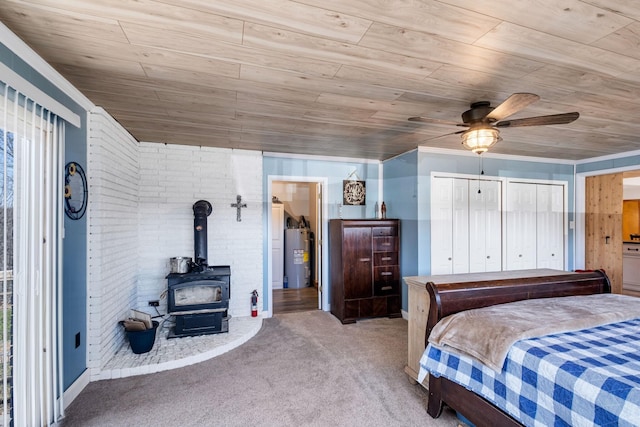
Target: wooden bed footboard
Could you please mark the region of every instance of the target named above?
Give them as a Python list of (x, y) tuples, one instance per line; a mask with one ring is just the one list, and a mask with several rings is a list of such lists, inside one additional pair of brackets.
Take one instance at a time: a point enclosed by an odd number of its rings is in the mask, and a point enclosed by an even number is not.
[[(495, 427), (522, 427), (522, 425), (488, 401), (458, 384), (442, 377), (436, 377), (429, 375), (429, 395), (427, 411), (431, 417), (436, 418), (440, 416), (445, 403), (451, 408), (464, 416), (478, 427), (488, 426)], [(446, 402), (441, 399), (447, 398)]]
[[(536, 277), (468, 282), (440, 283), (428, 282), (426, 286), (430, 300), (429, 312), (425, 336), (425, 344), (428, 344), (428, 338), (435, 324), (442, 318), (461, 311), (528, 299), (607, 293), (611, 293), (611, 286), (608, 278), (602, 269), (592, 272), (559, 274)], [(477, 426), (522, 426), (518, 422), (485, 399), (462, 386), (445, 378), (429, 375), (429, 395), (427, 413), (434, 418), (439, 416), (444, 404), (457, 411)]]

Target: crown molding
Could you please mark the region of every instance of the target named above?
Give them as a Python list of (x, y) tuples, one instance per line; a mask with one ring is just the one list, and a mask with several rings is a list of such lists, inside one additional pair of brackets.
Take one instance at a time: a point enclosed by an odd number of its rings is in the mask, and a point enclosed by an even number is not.
[(322, 156), (316, 155), (308, 155), (288, 153), (270, 152), (263, 152), (263, 157), (271, 157), (286, 158), (308, 160), (322, 161), (341, 162), (354, 163), (376, 164), (380, 164), (382, 162), (379, 160), (342, 157)]
[[(593, 163), (601, 161), (615, 160), (628, 157), (640, 155), (640, 150), (634, 150), (632, 151), (603, 156), (590, 158), (576, 161), (576, 164), (584, 164)], [(636, 170), (639, 165), (635, 165)]]
[[(493, 153), (489, 151), (481, 155), (484, 158), (501, 159), (505, 160), (520, 161), (544, 163), (553, 163), (560, 164), (575, 165), (576, 161), (572, 160), (539, 157), (535, 157), (516, 155), (503, 154)], [(479, 155), (467, 150), (462, 150), (428, 147), (424, 147), (420, 146), (417, 151), (421, 152), (452, 155), (456, 156), (475, 157)]]

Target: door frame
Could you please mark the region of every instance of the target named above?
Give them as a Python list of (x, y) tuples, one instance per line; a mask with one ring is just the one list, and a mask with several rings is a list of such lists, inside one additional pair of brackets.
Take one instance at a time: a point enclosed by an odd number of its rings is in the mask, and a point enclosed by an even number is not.
[[(268, 285), (267, 292), (267, 311), (263, 316), (269, 318), (273, 316), (273, 285), (271, 280), (272, 272), (272, 241), (271, 228), (272, 214), (270, 206), (272, 199), (272, 187), (274, 181), (316, 183), (320, 189), (321, 200), (319, 204), (321, 207), (322, 216), (320, 224), (319, 222), (320, 236), (315, 237), (316, 247), (315, 254), (320, 257), (320, 271), (318, 284), (319, 302), (323, 311), (330, 311), (327, 288), (328, 290), (328, 245), (324, 243), (328, 241), (328, 182), (328, 177), (291, 176), (269, 175), (267, 178), (267, 202), (270, 209), (266, 209), (267, 213), (267, 230), (266, 234), (267, 246), (267, 280)], [(321, 250), (316, 250), (318, 246)]]

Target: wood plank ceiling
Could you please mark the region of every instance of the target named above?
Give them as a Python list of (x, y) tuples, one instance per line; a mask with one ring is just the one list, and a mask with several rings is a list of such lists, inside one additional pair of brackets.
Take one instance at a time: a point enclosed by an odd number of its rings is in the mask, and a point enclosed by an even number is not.
[(511, 118), (579, 111), (581, 118), (568, 125), (501, 129), (503, 139), (491, 152), (575, 160), (640, 149), (640, 1), (631, 0), (215, 0), (1, 0), (0, 20), (96, 104), (103, 107), (140, 141), (236, 148), (274, 152), (386, 159), (422, 145), (463, 150), (459, 134), (429, 141), (425, 140), (461, 129), (449, 125), (407, 122), (408, 117), (419, 115), (456, 122), (473, 101), (488, 100), (495, 106), (514, 92), (535, 92), (542, 99)]

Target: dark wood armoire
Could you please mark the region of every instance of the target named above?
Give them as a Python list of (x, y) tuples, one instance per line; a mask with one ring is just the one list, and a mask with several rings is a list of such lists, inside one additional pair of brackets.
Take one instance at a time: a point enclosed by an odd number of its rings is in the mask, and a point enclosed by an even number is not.
[(399, 219), (371, 220), (364, 219), (358, 220), (334, 219), (330, 221), (330, 239), (329, 243), (331, 283), (331, 312), (343, 323), (352, 323), (361, 318), (385, 316), (396, 317), (401, 315), (401, 310), (399, 255)]

